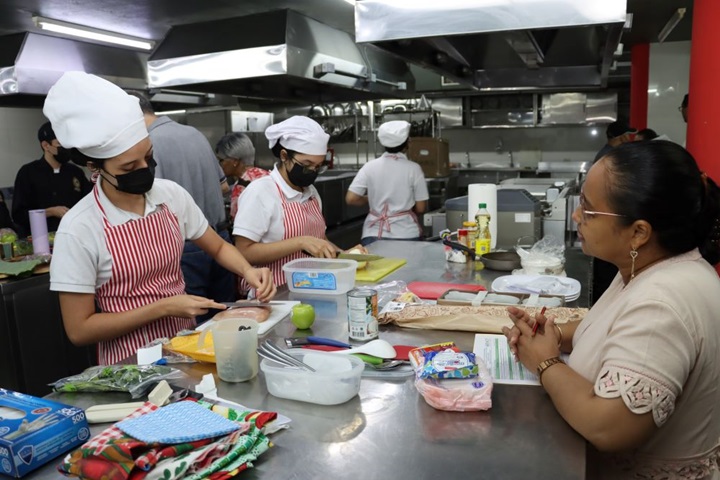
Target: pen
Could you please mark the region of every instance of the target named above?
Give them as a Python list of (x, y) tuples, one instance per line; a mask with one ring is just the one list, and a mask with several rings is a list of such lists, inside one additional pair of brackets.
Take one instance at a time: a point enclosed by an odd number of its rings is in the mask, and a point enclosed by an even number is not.
[[(539, 322), (537, 321), (536, 321), (532, 329), (532, 336), (534, 337), (537, 331), (539, 326)], [(540, 316), (544, 315), (545, 312), (547, 307), (545, 306), (543, 306), (542, 310), (541, 308)]]

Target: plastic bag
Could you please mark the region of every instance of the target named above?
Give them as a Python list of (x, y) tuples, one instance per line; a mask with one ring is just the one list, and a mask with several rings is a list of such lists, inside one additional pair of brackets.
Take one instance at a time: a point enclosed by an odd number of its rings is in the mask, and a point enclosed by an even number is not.
[(57, 392), (129, 392), (134, 399), (142, 396), (161, 380), (167, 380), (181, 378), (185, 375), (180, 371), (171, 367), (155, 365), (113, 365), (90, 367), (79, 374), (63, 378), (49, 385)]
[(564, 270), (564, 265), (565, 261), (564, 254), (565, 246), (562, 241), (551, 235), (547, 235), (535, 244), (528, 250), (516, 245), (516, 250), (521, 258), (522, 269), (513, 271), (512, 274), (545, 275), (560, 275)]
[[(174, 351), (172, 348), (172, 344), (170, 339), (166, 337), (162, 337), (152, 341), (141, 348), (147, 348), (161, 343), (163, 350), (163, 355), (162, 360), (167, 364), (192, 363), (197, 363), (197, 360), (182, 353)], [(162, 364), (161, 362), (157, 362), (155, 363)]]
[(407, 282), (397, 280), (377, 285), (372, 288), (378, 292), (378, 309), (381, 310), (391, 301), (402, 294), (409, 291), (407, 287)]

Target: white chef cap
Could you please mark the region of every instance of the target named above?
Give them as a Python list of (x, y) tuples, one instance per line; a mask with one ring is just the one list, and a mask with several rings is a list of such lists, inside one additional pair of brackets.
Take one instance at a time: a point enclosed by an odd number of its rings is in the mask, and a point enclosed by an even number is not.
[(405, 142), (408, 138), (411, 125), (406, 121), (398, 120), (396, 121), (389, 121), (382, 124), (378, 129), (378, 138), (380, 142), (384, 147), (391, 148), (396, 147)]
[(286, 120), (266, 128), (265, 135), (269, 142), (269, 147), (272, 149), (278, 141), (284, 148), (308, 155), (325, 155), (327, 152), (327, 145), (329, 140), (329, 136), (316, 121), (304, 116), (294, 116)]
[(65, 148), (76, 148), (83, 154), (96, 159), (105, 159), (114, 157), (126, 151), (148, 136), (138, 98), (129, 95), (115, 85), (94, 75), (76, 71), (64, 73), (50, 90), (44, 103), (43, 112), (50, 121), (60, 144)]

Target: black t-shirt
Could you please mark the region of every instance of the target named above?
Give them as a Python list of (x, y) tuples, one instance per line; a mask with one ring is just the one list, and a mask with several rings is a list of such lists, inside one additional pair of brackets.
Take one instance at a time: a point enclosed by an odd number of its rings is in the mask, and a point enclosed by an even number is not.
[[(82, 170), (75, 165), (68, 163), (62, 165), (56, 174), (46, 159), (42, 158), (24, 165), (19, 171), (15, 181), (12, 208), (12, 216), (14, 221), (22, 231), (21, 234), (29, 235), (30, 231), (28, 211), (35, 209), (44, 209), (56, 206), (72, 207), (91, 190), (92, 186)], [(60, 218), (54, 217), (48, 217), (48, 231), (56, 231), (60, 222)]]

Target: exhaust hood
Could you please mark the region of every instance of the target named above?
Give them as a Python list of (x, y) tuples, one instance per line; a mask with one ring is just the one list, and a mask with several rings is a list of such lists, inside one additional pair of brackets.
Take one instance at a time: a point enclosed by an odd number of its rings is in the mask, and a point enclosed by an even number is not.
[(34, 33), (19, 33), (0, 37), (0, 106), (40, 106), (51, 86), (67, 71), (83, 71), (103, 77), (123, 88), (146, 89), (146, 63), (148, 55), (140, 52)]
[(414, 95), (415, 81), (406, 63), (370, 45), (356, 45), (351, 35), (290, 10), (278, 10), (248, 16), (176, 26), (171, 29), (165, 38), (151, 55), (148, 64), (148, 83), (150, 88), (171, 88), (180, 87), (184, 90), (220, 94), (228, 94), (260, 100), (323, 103), (338, 101), (354, 101), (392, 97), (407, 98)]
[(356, 38), (359, 43), (372, 44), (404, 59), (432, 70), (450, 79), (480, 91), (559, 90), (605, 87), (613, 57), (619, 43), (626, 16), (626, 0), (589, 1), (585, 0), (444, 0), (440, 2), (424, 0), (364, 0), (355, 3)]

